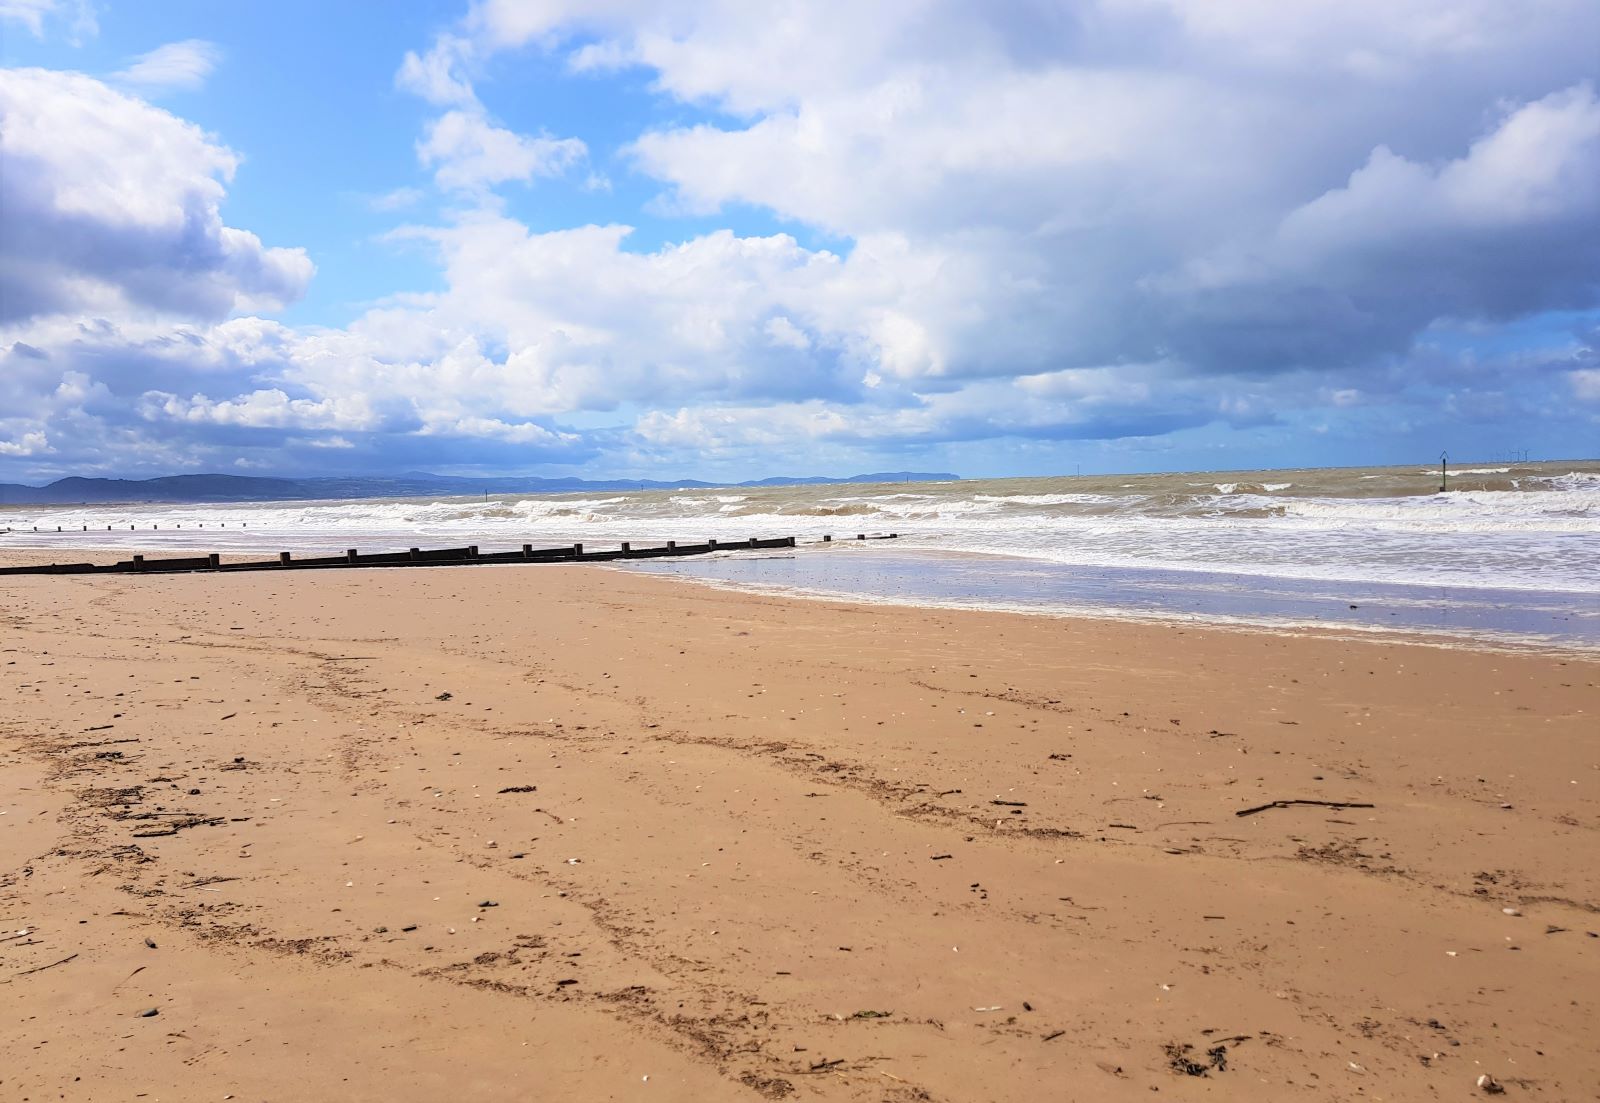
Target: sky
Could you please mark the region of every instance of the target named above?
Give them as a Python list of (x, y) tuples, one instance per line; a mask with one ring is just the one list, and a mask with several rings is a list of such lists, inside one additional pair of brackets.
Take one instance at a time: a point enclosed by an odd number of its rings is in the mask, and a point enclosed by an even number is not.
[(1600, 455), (1600, 14), (1594, 0), (922, 0), (667, 3), (632, 0), (463, 0), (376, 4), (186, 0), (0, 0), (0, 481), (42, 482), (65, 475), (485, 473), (707, 479), (916, 469), (982, 476), (1406, 463), (1437, 459)]

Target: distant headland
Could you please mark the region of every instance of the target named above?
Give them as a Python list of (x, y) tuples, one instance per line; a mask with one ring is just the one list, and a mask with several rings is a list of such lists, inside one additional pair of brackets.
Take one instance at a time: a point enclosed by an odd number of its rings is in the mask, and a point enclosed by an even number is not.
[(958, 481), (956, 474), (902, 471), (869, 473), (845, 477), (807, 476), (780, 476), (734, 483), (690, 479), (664, 481), (631, 479), (601, 480), (515, 476), (475, 478), (411, 472), (391, 477), (332, 477), (284, 478), (206, 474), (176, 475), (139, 480), (69, 477), (41, 486), (0, 483), (0, 504), (67, 504), (121, 502), (224, 502), (402, 497), (436, 494), (459, 495), (607, 491), (777, 487), (813, 484), (855, 484)]

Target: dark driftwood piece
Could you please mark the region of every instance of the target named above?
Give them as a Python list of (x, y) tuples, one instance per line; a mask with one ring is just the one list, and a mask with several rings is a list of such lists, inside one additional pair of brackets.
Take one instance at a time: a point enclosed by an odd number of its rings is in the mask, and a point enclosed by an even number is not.
[(1363, 802), (1338, 802), (1310, 799), (1289, 799), (1274, 801), (1261, 805), (1237, 811), (1236, 816), (1242, 817), (1252, 815), (1267, 810), (1300, 805), (1325, 807), (1335, 809), (1358, 808), (1374, 808), (1375, 804)]
[(75, 953), (67, 957), (46, 965), (22, 971), (14, 975), (19, 977), (34, 974), (69, 962), (77, 958), (79, 955)]

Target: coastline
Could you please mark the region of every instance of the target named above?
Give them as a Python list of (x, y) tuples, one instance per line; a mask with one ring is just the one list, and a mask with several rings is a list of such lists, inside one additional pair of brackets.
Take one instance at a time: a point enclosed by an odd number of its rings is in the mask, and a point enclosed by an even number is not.
[[(777, 598), (579, 566), (536, 569), (7, 579), (0, 841), (23, 862), (0, 870), (0, 929), (32, 933), (0, 944), (0, 973), (31, 1013), (0, 1031), (17, 1064), (0, 1083), (38, 1098), (103, 1099), (114, 1085), (158, 1095), (434, 1099), (447, 1092), (529, 1090), (587, 1098), (1033, 1099), (1040, 1083), (1067, 1083), (1091, 1098), (1201, 1097), (1218, 1088), (1241, 1100), (1466, 1092), (1483, 1071), (1530, 1098), (1579, 1098), (1600, 1086), (1592, 1039), (1600, 987), (1600, 874), (1589, 860), (1600, 825), (1593, 729), (1600, 707), (1600, 660), (1195, 627)], [(1372, 804), (1372, 809), (1296, 805), (1237, 815), (1277, 799)]]

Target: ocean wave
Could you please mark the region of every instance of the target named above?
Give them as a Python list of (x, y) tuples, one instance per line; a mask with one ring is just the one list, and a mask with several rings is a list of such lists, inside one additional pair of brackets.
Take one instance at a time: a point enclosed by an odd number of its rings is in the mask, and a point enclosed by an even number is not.
[(973, 500), (979, 502), (992, 502), (1005, 505), (1042, 506), (1082, 504), (1080, 505), (1098, 505), (1113, 504), (1130, 500), (1130, 496), (1118, 496), (1094, 494), (1058, 494), (1030, 495), (1026, 494), (1000, 495), (975, 494)]

